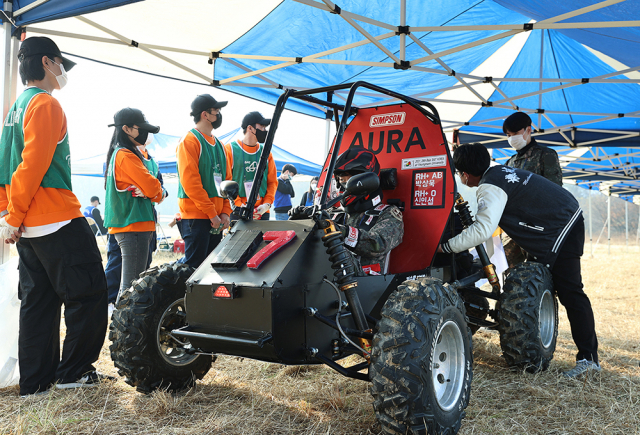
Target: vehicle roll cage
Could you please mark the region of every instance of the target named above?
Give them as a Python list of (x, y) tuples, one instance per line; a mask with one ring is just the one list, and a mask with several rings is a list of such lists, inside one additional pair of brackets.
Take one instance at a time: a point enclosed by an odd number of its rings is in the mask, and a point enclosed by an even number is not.
[[(333, 110), (332, 114), (327, 109), (327, 119), (334, 119), (337, 131), (334, 150), (339, 150), (344, 133), (351, 115), (357, 113), (359, 107), (353, 106), (353, 100), (359, 88), (364, 88), (393, 97), (410, 105), (436, 124), (440, 124), (440, 119), (436, 108), (430, 103), (412, 98), (378, 86), (362, 81), (357, 82), (300, 91), (288, 89), (280, 96), (277, 102), (258, 167), (255, 173), (254, 180), (261, 180), (266, 169), (271, 151), (275, 134), (278, 127), (281, 115), (289, 98), (295, 98)], [(239, 214), (242, 220), (252, 220), (254, 205), (257, 199), (261, 183), (253, 183), (250, 194), (248, 196), (246, 206), (243, 206)], [(346, 89), (350, 89), (344, 105), (332, 102), (333, 92)], [(321, 199), (321, 208), (326, 204), (331, 184), (325, 182), (323, 188)], [(333, 152), (326, 174), (332, 174), (338, 153)], [(323, 99), (313, 96), (314, 94), (327, 94), (327, 99)], [(342, 118), (338, 115), (342, 111)]]

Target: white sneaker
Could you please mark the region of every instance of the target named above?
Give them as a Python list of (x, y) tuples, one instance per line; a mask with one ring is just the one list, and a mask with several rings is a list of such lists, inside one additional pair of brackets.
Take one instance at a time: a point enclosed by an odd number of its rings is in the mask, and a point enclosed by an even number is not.
[(92, 387), (96, 386), (100, 383), (106, 381), (114, 381), (117, 379), (111, 376), (98, 373), (95, 370), (86, 374), (79, 379), (75, 382), (60, 384), (56, 384), (56, 389), (68, 389), (77, 388)]
[(573, 369), (563, 372), (563, 376), (569, 378), (577, 378), (589, 372), (601, 372), (601, 367), (598, 363), (584, 359), (583, 359), (576, 362), (576, 365)]
[(111, 317), (113, 312), (115, 309), (115, 305), (113, 303), (109, 303), (108, 308), (108, 316)]

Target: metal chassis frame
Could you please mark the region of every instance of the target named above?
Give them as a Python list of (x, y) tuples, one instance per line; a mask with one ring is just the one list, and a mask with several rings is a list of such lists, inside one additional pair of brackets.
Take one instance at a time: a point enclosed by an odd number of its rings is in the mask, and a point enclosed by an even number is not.
[[(440, 124), (440, 119), (437, 111), (432, 104), (362, 81), (332, 86), (299, 91), (288, 89), (280, 96), (276, 104), (273, 116), (258, 167), (255, 174), (254, 179), (260, 180), (263, 175), (268, 163), (268, 157), (271, 151), (275, 134), (278, 127), (281, 115), (289, 98), (296, 98), (311, 103), (321, 105), (333, 111), (337, 128), (334, 150), (338, 150), (350, 116), (359, 109), (353, 105), (353, 99), (358, 89), (363, 88), (387, 95), (402, 101), (418, 110), (435, 123)], [(252, 220), (254, 206), (258, 196), (259, 188), (259, 183), (254, 183), (247, 199), (247, 204), (240, 210), (240, 217), (245, 220)], [(339, 104), (331, 101), (331, 97), (337, 91), (349, 89), (349, 91), (345, 104)], [(321, 206), (326, 204), (329, 191), (329, 183), (325, 183), (323, 187)], [(338, 154), (334, 152), (327, 170), (327, 174), (332, 174)], [(327, 94), (327, 101), (316, 97), (316, 94)], [(342, 118), (338, 120), (339, 112), (342, 112)]]

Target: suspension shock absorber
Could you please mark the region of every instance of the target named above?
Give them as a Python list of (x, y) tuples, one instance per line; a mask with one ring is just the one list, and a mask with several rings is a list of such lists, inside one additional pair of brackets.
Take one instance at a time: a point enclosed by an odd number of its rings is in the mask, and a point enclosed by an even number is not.
[[(336, 229), (335, 224), (330, 220), (324, 220), (321, 226), (326, 234), (321, 238), (325, 246), (334, 270), (334, 276), (340, 290), (343, 291), (348, 302), (355, 323), (357, 328), (362, 331), (370, 330), (356, 290), (357, 282), (355, 278), (355, 267), (353, 263), (352, 258), (347, 251), (344, 242), (344, 237), (340, 231)], [(369, 350), (371, 347), (369, 340), (359, 338), (360, 343), (364, 349)]]
[[(485, 275), (492, 287), (492, 293), (498, 295), (500, 292), (500, 283), (494, 266), (491, 262), (486, 252), (484, 245), (481, 244), (476, 247)], [(474, 222), (468, 204), (459, 193), (456, 193), (455, 203), (455, 207), (457, 210), (462, 224), (465, 229), (471, 226)]]

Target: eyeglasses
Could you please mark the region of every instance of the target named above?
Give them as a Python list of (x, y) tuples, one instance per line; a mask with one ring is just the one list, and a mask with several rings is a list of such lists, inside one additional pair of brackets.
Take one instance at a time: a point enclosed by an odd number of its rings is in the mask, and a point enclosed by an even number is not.
[(214, 115), (220, 114), (221, 110), (217, 108), (215, 108), (211, 109), (208, 113)]

